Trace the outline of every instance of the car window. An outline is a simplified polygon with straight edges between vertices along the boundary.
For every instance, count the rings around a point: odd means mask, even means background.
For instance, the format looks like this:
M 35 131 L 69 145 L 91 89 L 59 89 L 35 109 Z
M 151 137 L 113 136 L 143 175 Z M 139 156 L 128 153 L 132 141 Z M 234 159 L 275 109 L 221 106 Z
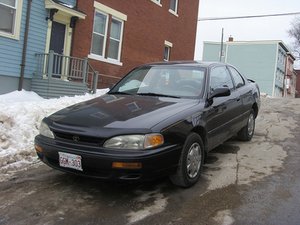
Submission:
M 140 68 L 142 69 L 137 69 L 131 72 L 130 77 L 132 77 L 132 79 L 129 79 L 125 82 L 119 87 L 119 91 L 127 91 L 139 88 L 142 84 L 142 83 L 145 79 L 146 76 L 148 72 L 148 68 Z
M 245 81 L 244 80 L 237 70 L 232 67 L 229 67 L 229 69 L 233 78 L 235 85 L 236 89 L 237 88 L 241 87 L 245 85 Z
M 210 90 L 213 91 L 218 88 L 222 88 L 227 87 L 232 90 L 234 86 L 233 85 L 232 79 L 228 71 L 225 66 L 220 66 L 222 67 L 216 67 L 211 70 L 210 77 Z
M 133 70 L 119 82 L 116 86 L 111 89 L 110 93 L 122 93 L 136 95 L 144 95 L 148 94 L 157 95 L 165 95 L 177 97 L 190 98 L 198 98 L 202 96 L 204 91 L 205 80 L 206 72 L 206 68 L 201 67 L 187 66 L 165 65 L 156 65 L 152 66 L 147 66 Z

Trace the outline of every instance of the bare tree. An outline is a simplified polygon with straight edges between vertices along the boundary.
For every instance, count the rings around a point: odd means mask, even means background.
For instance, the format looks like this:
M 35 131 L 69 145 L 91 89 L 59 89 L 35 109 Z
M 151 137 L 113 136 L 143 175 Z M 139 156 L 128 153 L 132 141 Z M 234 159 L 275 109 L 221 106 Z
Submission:
M 298 18 L 295 18 L 291 25 L 291 28 L 288 30 L 289 36 L 293 38 L 294 40 L 294 50 L 298 55 L 299 58 L 300 54 L 300 17 L 296 17 Z

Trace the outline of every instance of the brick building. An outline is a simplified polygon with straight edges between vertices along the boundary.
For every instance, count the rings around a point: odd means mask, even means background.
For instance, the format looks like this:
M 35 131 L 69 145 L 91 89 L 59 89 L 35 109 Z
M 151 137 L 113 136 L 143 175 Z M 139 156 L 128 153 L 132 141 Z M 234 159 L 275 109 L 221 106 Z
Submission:
M 287 53 L 286 62 L 286 69 L 284 82 L 283 91 L 283 97 L 290 97 L 295 98 L 296 94 L 296 73 L 294 69 L 294 64 L 295 58 L 291 53 Z
M 77 9 L 86 15 L 85 20 L 78 20 L 75 27 L 73 35 L 71 55 L 82 58 L 88 57 L 90 63 L 95 70 L 99 71 L 100 75 L 99 83 L 98 87 L 107 87 L 114 83 L 134 67 L 144 63 L 167 60 L 193 60 L 195 43 L 199 0 L 129 0 L 125 1 L 115 0 L 77 0 Z
M 296 98 L 300 98 L 300 71 L 298 68 L 296 71 L 295 69 L 296 75 Z

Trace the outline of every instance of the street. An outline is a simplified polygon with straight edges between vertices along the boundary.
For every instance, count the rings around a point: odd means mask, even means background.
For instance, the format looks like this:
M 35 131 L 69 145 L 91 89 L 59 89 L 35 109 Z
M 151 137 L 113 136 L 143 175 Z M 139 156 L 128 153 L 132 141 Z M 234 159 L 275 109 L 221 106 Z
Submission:
M 242 142 L 235 139 L 230 140 L 209 153 L 199 183 L 188 189 L 184 189 L 174 186 L 167 178 L 145 183 L 118 183 L 90 179 L 67 174 L 51 169 L 37 160 L 31 165 L 21 170 L 14 172 L 0 182 L 0 225 L 12 224 L 16 225 L 21 224 L 94 224 L 113 225 L 136 224 L 150 225 L 154 224 L 173 225 L 227 225 L 234 224 L 253 225 L 257 224 L 288 225 L 296 225 L 300 223 L 300 99 L 282 99 L 262 98 L 262 105 L 256 123 L 256 130 L 251 142 Z

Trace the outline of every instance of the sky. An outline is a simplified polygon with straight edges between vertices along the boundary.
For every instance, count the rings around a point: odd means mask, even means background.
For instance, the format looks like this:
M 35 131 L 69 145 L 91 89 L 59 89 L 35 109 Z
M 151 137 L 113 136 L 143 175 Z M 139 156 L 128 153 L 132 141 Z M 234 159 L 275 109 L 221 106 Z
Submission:
M 279 17 L 253 18 L 249 19 L 224 20 L 212 21 L 198 21 L 195 54 L 195 59 L 202 59 L 203 41 L 215 41 L 220 42 L 221 38 L 222 28 L 224 28 L 224 41 L 227 41 L 229 36 L 233 37 L 235 41 L 273 40 L 282 40 L 288 47 L 292 48 L 293 44 L 293 39 L 289 37 L 287 30 L 291 28 L 291 23 L 297 16 L 281 16 Z M 274 14 L 283 13 L 300 12 L 300 0 L 253 0 L 249 1 L 239 0 L 200 0 L 199 9 L 199 14 L 198 18 L 217 17 L 227 17 L 251 15 Z

